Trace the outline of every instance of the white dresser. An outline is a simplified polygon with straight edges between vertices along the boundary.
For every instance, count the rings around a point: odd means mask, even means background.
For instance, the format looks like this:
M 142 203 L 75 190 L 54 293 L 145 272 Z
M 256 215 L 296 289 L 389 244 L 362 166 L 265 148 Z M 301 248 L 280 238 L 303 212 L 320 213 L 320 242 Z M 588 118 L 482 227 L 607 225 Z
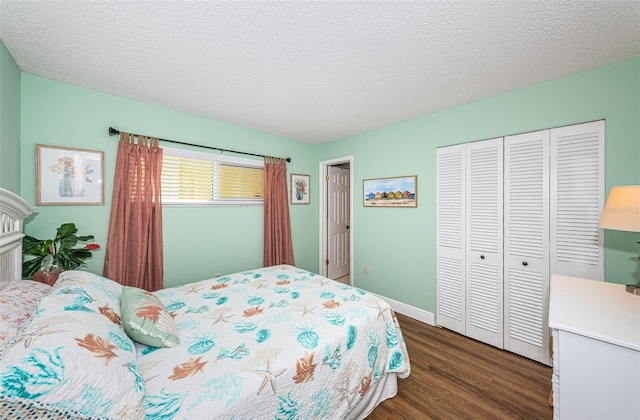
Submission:
M 550 287 L 549 323 L 553 337 L 553 365 L 554 419 L 640 419 L 640 297 L 626 292 L 622 285 L 553 274 Z

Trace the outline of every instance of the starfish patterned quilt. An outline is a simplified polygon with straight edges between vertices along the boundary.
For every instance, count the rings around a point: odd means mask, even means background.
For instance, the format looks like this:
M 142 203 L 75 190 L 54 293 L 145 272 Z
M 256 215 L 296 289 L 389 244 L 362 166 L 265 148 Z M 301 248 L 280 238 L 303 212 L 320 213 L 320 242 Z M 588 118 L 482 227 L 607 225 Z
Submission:
M 372 385 L 389 372 L 395 372 L 401 379 L 409 375 L 410 365 L 403 337 L 393 311 L 385 301 L 363 291 L 292 266 L 278 266 L 248 271 L 163 290 L 155 293 L 174 317 L 179 333 L 181 345 L 173 348 L 155 348 L 137 344 L 137 360 L 145 382 L 144 410 L 148 419 L 218 418 L 233 419 L 265 418 L 282 419 L 307 418 L 344 418 Z
M 38 301 L 27 323 L 0 353 L 0 418 L 105 419 L 155 420 L 164 419 L 339 419 L 360 413 L 359 400 L 367 407 L 370 400 L 367 391 L 379 383 L 385 383 L 390 372 L 403 379 L 410 374 L 409 358 L 399 325 L 391 308 L 384 300 L 360 290 L 292 266 L 277 266 L 247 271 L 150 293 L 141 289 L 129 288 L 107 278 L 83 271 L 66 271 Z

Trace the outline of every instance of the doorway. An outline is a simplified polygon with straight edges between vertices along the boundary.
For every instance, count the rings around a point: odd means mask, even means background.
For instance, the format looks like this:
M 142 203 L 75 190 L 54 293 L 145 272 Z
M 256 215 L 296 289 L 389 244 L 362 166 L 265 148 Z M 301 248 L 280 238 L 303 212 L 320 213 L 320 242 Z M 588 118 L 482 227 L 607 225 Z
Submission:
M 346 157 L 320 162 L 320 264 L 320 272 L 323 276 L 352 285 L 353 281 L 352 275 L 353 271 L 352 257 L 353 243 L 352 209 L 353 203 L 352 185 L 353 185 L 352 157 Z

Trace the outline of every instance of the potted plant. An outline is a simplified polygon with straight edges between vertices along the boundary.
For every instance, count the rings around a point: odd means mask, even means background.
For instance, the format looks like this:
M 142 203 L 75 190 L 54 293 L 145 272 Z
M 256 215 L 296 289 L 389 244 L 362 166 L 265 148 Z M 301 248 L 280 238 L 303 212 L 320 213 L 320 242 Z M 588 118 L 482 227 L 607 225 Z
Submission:
M 94 235 L 80 236 L 76 236 L 77 230 L 75 223 L 64 223 L 58 228 L 55 238 L 43 240 L 27 235 L 23 239 L 23 256 L 31 257 L 23 260 L 22 271 L 23 278 L 29 278 L 41 269 L 46 274 L 58 273 L 64 270 L 70 270 L 77 269 L 86 265 L 85 260 L 92 257 L 92 252 L 100 249 L 100 245 L 93 243 L 89 243 L 81 247 L 77 247 L 79 242 L 88 242 L 94 239 Z

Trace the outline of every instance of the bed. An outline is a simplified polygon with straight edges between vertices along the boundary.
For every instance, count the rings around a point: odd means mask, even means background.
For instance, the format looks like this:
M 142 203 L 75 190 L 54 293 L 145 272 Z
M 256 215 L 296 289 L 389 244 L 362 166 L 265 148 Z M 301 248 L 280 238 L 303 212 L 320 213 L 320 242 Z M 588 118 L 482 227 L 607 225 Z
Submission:
M 410 362 L 400 327 L 390 306 L 379 297 L 296 267 L 284 265 L 250 270 L 165 289 L 152 293 L 123 286 L 114 281 L 85 271 L 66 271 L 52 287 L 21 279 L 14 269 L 9 281 L 3 272 L 0 296 L 2 315 L 17 303 L 1 303 L 11 297 L 18 299 L 24 289 L 31 292 L 20 322 L 0 342 L 0 418 L 42 418 L 205 419 L 329 419 L 366 417 L 380 402 L 397 394 L 397 380 L 410 374 Z M 21 235 L 14 230 L 12 241 Z

